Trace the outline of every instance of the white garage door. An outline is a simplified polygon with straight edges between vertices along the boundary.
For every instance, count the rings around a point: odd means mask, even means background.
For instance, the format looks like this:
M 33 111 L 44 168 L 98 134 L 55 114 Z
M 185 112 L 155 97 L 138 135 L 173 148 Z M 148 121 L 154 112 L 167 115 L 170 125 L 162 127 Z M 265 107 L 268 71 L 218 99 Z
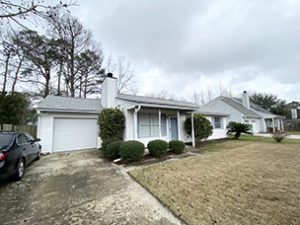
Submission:
M 55 152 L 60 151 L 64 151 L 84 149 L 96 148 L 97 144 L 97 119 L 75 118 L 54 118 L 53 151 Z

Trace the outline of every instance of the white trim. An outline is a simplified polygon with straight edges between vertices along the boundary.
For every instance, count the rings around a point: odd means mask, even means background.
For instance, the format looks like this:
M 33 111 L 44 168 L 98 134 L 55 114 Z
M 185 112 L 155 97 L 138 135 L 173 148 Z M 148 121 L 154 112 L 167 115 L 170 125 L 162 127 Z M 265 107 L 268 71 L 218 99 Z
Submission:
M 134 116 L 134 140 L 137 140 L 138 138 L 138 120 L 137 116 L 139 111 L 140 111 L 141 107 L 141 105 L 137 105 L 139 106 L 136 108 L 135 107 Z
M 191 123 L 192 137 L 192 146 L 195 147 L 196 146 L 195 142 L 195 138 L 194 125 L 194 112 L 192 112 L 191 117 Z
M 180 112 L 181 111 L 177 110 L 177 123 L 178 135 L 177 133 L 178 137 L 178 140 L 181 140 L 181 129 L 180 116 Z
M 159 138 L 163 137 L 162 136 L 161 127 L 161 109 L 159 109 L 158 112 L 159 128 Z

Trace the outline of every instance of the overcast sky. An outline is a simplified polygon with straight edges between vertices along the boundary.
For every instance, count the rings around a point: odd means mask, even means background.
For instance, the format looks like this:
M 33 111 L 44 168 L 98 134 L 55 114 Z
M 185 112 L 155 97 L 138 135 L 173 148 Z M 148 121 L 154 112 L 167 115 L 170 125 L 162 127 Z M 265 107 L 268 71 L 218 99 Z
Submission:
M 244 90 L 277 94 L 281 98 L 300 101 L 300 0 L 294 0 L 220 0 L 216 1 L 208 0 L 187 1 L 177 0 L 78 0 L 78 6 L 72 9 L 72 13 L 79 18 L 86 27 L 92 31 L 95 39 L 100 42 L 106 56 L 111 55 L 115 57 L 123 56 L 134 65 L 138 78 L 139 94 L 158 93 L 165 90 L 174 97 L 192 100 L 193 93 L 197 91 L 211 89 L 216 91 L 220 85 L 231 89 L 237 96 Z

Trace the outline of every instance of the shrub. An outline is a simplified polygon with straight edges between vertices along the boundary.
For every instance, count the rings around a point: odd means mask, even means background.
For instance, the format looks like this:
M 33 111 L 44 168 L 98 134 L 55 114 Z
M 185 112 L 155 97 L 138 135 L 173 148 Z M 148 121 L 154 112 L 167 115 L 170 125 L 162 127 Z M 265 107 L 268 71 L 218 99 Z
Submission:
M 272 138 L 277 142 L 281 142 L 285 137 L 287 134 L 283 132 L 278 132 L 280 131 L 276 132 L 272 134 Z
M 121 140 L 123 139 L 123 135 L 125 127 L 125 119 L 124 115 L 122 111 L 118 109 L 109 108 L 101 111 L 98 118 L 98 123 L 100 128 L 100 132 L 99 135 L 101 138 L 103 140 L 111 138 L 117 138 Z
M 138 141 L 128 141 L 123 143 L 122 143 L 120 147 L 120 154 L 122 158 L 122 159 L 126 160 L 129 162 L 133 162 L 138 161 L 142 159 L 144 155 L 145 148 L 144 144 Z
M 161 157 L 162 155 L 163 154 L 167 152 L 168 148 L 169 147 L 167 142 L 163 140 L 152 140 L 154 141 L 150 141 L 147 146 L 150 154 L 151 155 L 155 157 Z
M 213 128 L 211 125 L 210 121 L 200 114 L 194 114 L 194 125 L 195 139 L 197 142 L 207 139 L 213 132 Z M 192 134 L 191 123 L 191 117 L 188 117 L 185 121 L 185 128 L 186 132 L 190 135 Z
M 180 154 L 184 151 L 185 147 L 185 143 L 181 141 L 174 140 L 169 142 L 169 147 L 172 152 L 176 154 Z
M 120 141 L 122 140 L 118 138 L 106 138 L 108 139 L 104 139 L 102 142 L 101 149 L 104 153 L 105 154 L 106 149 L 109 143 L 110 145 L 111 142 Z
M 230 122 L 227 127 L 228 129 L 227 135 L 228 134 L 233 134 L 233 133 L 235 134 L 234 139 L 239 139 L 239 137 L 240 137 L 242 133 L 248 134 L 252 134 L 252 125 L 251 125 L 244 123 Z
M 112 160 L 119 158 L 120 158 L 120 147 L 123 142 L 124 141 L 115 141 L 110 143 L 109 143 L 106 148 L 105 155 L 108 158 Z

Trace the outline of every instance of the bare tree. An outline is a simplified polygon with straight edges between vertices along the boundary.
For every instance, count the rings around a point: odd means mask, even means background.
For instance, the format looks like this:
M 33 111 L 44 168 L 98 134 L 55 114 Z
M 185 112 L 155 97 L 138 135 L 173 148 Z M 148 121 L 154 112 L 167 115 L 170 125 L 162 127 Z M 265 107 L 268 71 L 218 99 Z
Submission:
M 130 63 L 126 61 L 124 57 L 120 57 L 115 61 L 110 55 L 107 60 L 106 65 L 105 67 L 106 71 L 111 72 L 117 77 L 118 77 L 118 92 L 121 93 L 125 92 L 126 93 L 136 94 L 137 93 L 136 82 L 135 70 L 134 69 Z
M 64 49 L 66 54 L 65 59 L 66 66 L 65 77 L 65 83 L 69 92 L 71 97 L 75 97 L 76 87 L 76 83 L 78 79 L 79 73 L 79 69 L 76 65 L 76 57 L 85 50 L 91 45 L 91 33 L 85 29 L 78 19 L 70 15 L 62 15 L 64 16 L 54 18 L 49 21 L 52 26 L 52 32 L 55 38 L 60 39 L 64 45 Z
M 6 0 L 0 0 L 0 24 L 6 22 L 10 23 L 11 21 L 23 27 L 23 28 L 27 28 L 25 24 L 24 25 L 24 20 L 28 19 L 28 17 L 33 18 L 35 17 L 38 18 L 46 19 L 55 17 L 58 10 L 63 10 L 63 9 L 68 11 L 68 6 L 75 5 L 75 1 L 69 1 L 68 3 L 61 1 L 52 1 L 47 4 L 43 1 L 27 0 L 14 1 Z

